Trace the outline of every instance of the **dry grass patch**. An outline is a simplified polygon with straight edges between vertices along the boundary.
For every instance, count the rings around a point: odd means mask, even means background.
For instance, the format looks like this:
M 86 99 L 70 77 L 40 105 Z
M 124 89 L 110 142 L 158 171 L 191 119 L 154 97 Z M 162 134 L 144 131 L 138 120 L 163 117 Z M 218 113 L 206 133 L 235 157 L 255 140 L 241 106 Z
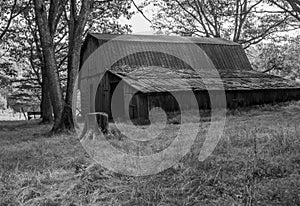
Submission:
M 197 156 L 203 143 L 203 135 L 200 133 L 190 153 L 183 158 L 180 163 L 169 169 L 156 175 L 145 177 L 129 177 L 113 173 L 92 162 L 78 140 L 73 136 L 64 135 L 51 137 L 42 135 L 49 130 L 49 126 L 42 126 L 34 122 L 5 122 L 0 124 L 0 205 L 42 205 L 46 206 L 59 205 L 153 205 L 283 205 L 300 205 L 300 126 L 300 102 L 287 104 L 248 109 L 248 111 L 238 110 L 229 112 L 223 137 L 212 155 L 202 163 L 197 160 Z M 126 151 L 129 141 L 116 131 L 111 133 L 109 139 L 117 147 L 122 148 Z M 173 133 L 179 125 L 171 123 L 166 130 L 168 134 L 160 138 L 172 139 Z M 201 125 L 201 131 L 205 132 L 209 123 L 205 120 Z M 152 145 L 154 150 L 149 152 L 154 152 L 157 147 Z

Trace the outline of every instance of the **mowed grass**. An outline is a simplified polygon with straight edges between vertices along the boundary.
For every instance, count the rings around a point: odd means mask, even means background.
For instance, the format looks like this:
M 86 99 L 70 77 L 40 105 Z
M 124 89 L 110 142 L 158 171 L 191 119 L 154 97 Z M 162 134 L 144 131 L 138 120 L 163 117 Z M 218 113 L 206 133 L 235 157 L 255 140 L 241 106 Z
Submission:
M 200 123 L 200 132 L 190 152 L 175 166 L 165 171 L 155 175 L 144 177 L 130 177 L 109 171 L 94 162 L 85 151 L 75 135 L 59 135 L 50 137 L 46 133 L 50 130 L 50 126 L 39 125 L 37 121 L 0 122 L 0 205 L 42 205 L 46 206 L 61 205 L 102 205 L 171 205 L 289 205 L 300 205 L 300 101 L 286 104 L 259 107 L 241 110 L 229 111 L 223 136 L 211 156 L 201 163 L 197 158 L 203 143 L 203 137 L 210 121 L 204 121 Z M 129 141 L 113 129 L 107 138 L 113 145 L 126 152 L 131 152 L 140 145 L 132 146 Z M 158 147 L 163 145 L 163 137 L 169 142 L 180 125 L 175 122 L 165 130 L 170 132 L 158 139 Z M 152 150 L 144 153 L 156 152 L 157 147 L 151 145 Z

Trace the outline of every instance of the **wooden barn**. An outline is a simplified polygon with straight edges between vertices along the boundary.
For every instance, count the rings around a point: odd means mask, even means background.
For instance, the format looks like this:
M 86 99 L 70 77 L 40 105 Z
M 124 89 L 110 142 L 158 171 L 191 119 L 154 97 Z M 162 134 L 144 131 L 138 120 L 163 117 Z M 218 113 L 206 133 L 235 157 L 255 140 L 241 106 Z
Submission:
M 210 100 L 211 96 L 218 96 L 222 89 L 225 89 L 227 108 L 244 107 L 254 105 L 287 101 L 300 99 L 300 84 L 283 78 L 259 72 L 253 70 L 249 61 L 241 45 L 223 39 L 201 38 L 188 38 L 187 42 L 173 36 L 127 35 L 118 40 L 118 35 L 98 34 L 89 34 L 84 43 L 81 53 L 81 71 L 79 76 L 79 83 L 81 90 L 81 107 L 83 115 L 92 112 L 105 112 L 112 118 L 111 107 L 115 108 L 119 117 L 128 112 L 131 119 L 148 119 L 149 111 L 154 107 L 160 107 L 167 112 L 179 111 L 179 107 L 174 94 L 186 100 L 180 109 L 190 109 L 194 106 L 188 103 L 192 93 L 196 98 L 199 109 L 211 109 L 211 104 Z M 112 105 L 112 98 L 117 86 L 119 100 Z M 194 59 L 198 68 L 195 72 L 195 63 L 192 67 L 186 60 Z M 193 46 L 202 49 L 200 53 L 195 52 Z M 179 53 L 183 59 L 173 55 L 174 51 Z M 203 79 L 209 79 L 209 87 Z M 222 85 L 216 80 L 221 77 Z M 217 76 L 212 70 L 218 71 Z M 113 38 L 114 44 L 109 44 Z M 86 71 L 82 71 L 83 66 Z

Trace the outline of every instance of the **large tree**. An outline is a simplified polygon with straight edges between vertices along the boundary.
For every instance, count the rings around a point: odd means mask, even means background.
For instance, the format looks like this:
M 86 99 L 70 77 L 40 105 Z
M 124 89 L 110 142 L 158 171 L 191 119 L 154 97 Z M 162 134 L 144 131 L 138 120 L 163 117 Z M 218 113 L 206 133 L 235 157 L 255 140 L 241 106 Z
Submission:
M 19 14 L 11 23 L 9 27 L 10 29 L 2 39 L 2 45 L 6 45 L 5 46 L 6 55 L 13 59 L 13 61 L 19 64 L 18 74 L 18 78 L 14 80 L 14 84 L 15 90 L 13 95 L 17 98 L 22 98 L 22 96 L 28 96 L 25 92 L 32 94 L 40 100 L 41 102 L 40 106 L 41 108 L 42 123 L 47 123 L 51 122 L 52 118 L 52 107 L 49 95 L 48 88 L 45 78 L 43 66 L 43 58 L 42 51 L 40 45 L 39 37 L 35 21 L 33 9 L 32 4 L 26 4 L 26 9 L 22 9 Z
M 73 91 L 77 74 L 79 67 L 80 51 L 83 40 L 84 34 L 86 34 L 87 30 L 98 24 L 98 30 L 103 25 L 113 29 L 115 33 L 125 29 L 117 24 L 116 20 L 122 15 L 131 15 L 128 11 L 130 7 L 129 1 L 113 0 L 100 1 L 88 0 L 52 0 L 48 1 L 40 0 L 34 0 L 34 7 L 36 20 L 39 30 L 39 34 L 44 60 L 45 71 L 47 78 L 53 108 L 54 120 L 53 132 L 68 131 L 73 131 L 74 127 L 72 107 Z M 67 83 L 65 93 L 61 87 L 58 68 L 58 53 L 56 45 L 57 39 L 63 39 L 60 35 L 56 35 L 61 33 L 61 29 L 66 29 L 66 34 L 67 38 L 65 42 L 66 47 L 61 48 L 67 50 L 66 61 L 66 65 Z M 101 30 L 108 31 L 110 30 L 105 28 Z
M 291 37 L 287 36 L 282 36 L 280 37 L 274 37 L 271 42 L 265 42 L 256 46 L 251 53 L 250 59 L 252 63 L 254 69 L 264 72 L 284 77 L 289 79 L 296 80 L 300 80 L 300 60 L 299 56 L 300 50 L 300 36 L 295 36 Z
M 239 43 L 243 44 L 245 48 L 258 43 L 265 39 L 268 36 L 279 31 L 288 31 L 296 28 L 291 24 L 293 20 L 290 14 L 280 9 L 275 10 L 271 8 L 272 5 L 266 0 L 204 0 L 151 0 L 158 9 L 158 11 L 153 20 L 153 27 L 157 30 L 183 35 L 194 36 L 219 37 L 226 38 Z

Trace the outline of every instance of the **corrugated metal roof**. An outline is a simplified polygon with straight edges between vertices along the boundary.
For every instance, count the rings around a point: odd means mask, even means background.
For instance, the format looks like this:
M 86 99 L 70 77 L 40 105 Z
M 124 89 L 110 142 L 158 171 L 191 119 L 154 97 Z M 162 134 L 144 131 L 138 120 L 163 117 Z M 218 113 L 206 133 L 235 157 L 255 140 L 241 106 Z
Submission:
M 132 67 L 124 66 L 122 67 L 118 67 L 108 70 L 112 73 L 123 79 L 126 83 L 139 91 L 146 93 L 157 92 L 197 90 L 207 90 L 222 89 L 222 82 L 224 90 L 244 90 L 267 89 L 277 89 L 300 88 L 300 84 L 296 82 L 279 77 L 255 71 L 228 71 L 220 72 L 221 83 L 215 74 L 208 71 L 201 71 L 197 72 L 190 70 L 171 69 L 167 68 L 154 66 L 142 67 Z
M 172 43 L 186 43 L 207 44 L 227 45 L 236 46 L 240 46 L 239 44 L 220 38 L 212 38 L 200 37 L 202 38 L 196 37 L 184 37 L 176 36 L 156 35 L 127 35 L 107 34 L 92 33 L 88 34 L 100 40 L 106 40 L 108 41 L 114 39 L 119 41 L 136 42 L 151 42 Z
M 97 58 L 95 56 L 93 60 L 96 64 L 96 59 L 103 58 L 107 62 L 114 62 L 114 65 L 108 65 L 100 64 L 105 68 L 125 65 L 132 66 L 153 66 L 173 68 L 175 67 L 179 68 L 186 69 L 192 65 L 186 60 L 190 60 L 200 65 L 204 65 L 208 63 L 208 61 L 212 62 L 217 70 L 252 70 L 251 65 L 241 45 L 237 44 L 233 42 L 221 39 L 205 38 L 194 38 L 190 37 L 187 39 L 192 39 L 193 41 L 184 40 L 180 37 L 173 36 L 135 35 L 120 36 L 122 40 L 109 42 L 112 39 L 119 35 L 101 34 L 89 34 L 86 39 L 81 52 L 81 66 L 98 48 L 102 55 Z M 116 56 L 120 56 L 120 59 L 115 59 Z M 167 51 L 172 51 L 171 53 L 165 52 Z M 99 70 L 103 71 L 100 67 L 99 65 Z

